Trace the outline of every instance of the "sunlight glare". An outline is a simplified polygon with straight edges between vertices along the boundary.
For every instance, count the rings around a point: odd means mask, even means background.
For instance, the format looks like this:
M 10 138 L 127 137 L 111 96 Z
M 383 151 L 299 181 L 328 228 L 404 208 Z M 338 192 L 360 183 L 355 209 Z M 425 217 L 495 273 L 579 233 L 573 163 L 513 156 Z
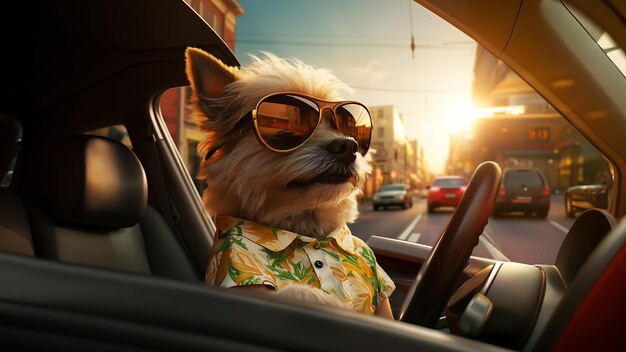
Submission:
M 471 126 L 474 120 L 478 117 L 479 111 L 472 103 L 470 97 L 464 96 L 449 105 L 449 108 L 445 110 L 444 117 L 446 128 L 450 134 L 457 134 L 465 130 Z

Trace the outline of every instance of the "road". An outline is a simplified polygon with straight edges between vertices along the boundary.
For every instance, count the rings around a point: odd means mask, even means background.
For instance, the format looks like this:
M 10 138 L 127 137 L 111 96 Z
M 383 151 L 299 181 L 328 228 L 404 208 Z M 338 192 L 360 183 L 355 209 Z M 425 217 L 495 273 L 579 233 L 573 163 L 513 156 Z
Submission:
M 550 211 L 546 219 L 514 214 L 497 218 L 490 218 L 477 247 L 474 250 L 473 255 L 532 264 L 550 264 L 554 263 L 559 248 L 567 232 L 574 220 L 565 216 L 562 195 L 552 195 Z M 360 216 L 357 222 L 349 225 L 353 234 L 367 241 L 371 235 L 401 239 L 432 246 L 436 241 L 449 221 L 453 213 L 453 209 L 442 209 L 433 214 L 427 214 L 425 199 L 415 198 L 414 207 L 406 210 L 398 208 L 391 208 L 385 211 L 373 211 L 370 201 L 365 201 L 360 204 Z

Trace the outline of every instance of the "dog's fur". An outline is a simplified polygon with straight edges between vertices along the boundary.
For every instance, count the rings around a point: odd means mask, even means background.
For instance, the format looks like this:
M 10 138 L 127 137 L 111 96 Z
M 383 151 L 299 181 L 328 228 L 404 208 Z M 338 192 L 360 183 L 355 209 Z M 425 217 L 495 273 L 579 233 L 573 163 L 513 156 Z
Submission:
M 347 137 L 339 133 L 326 118 L 312 137 L 305 145 L 290 153 L 276 153 L 265 148 L 255 137 L 252 124 L 247 124 L 243 131 L 233 131 L 234 126 L 245 115 L 252 110 L 260 99 L 269 94 L 279 92 L 299 92 L 327 101 L 342 101 L 340 92 L 350 89 L 327 71 L 308 66 L 297 60 L 285 60 L 265 52 L 263 58 L 252 56 L 252 65 L 242 68 L 228 67 L 215 57 L 199 49 L 189 48 L 186 53 L 187 73 L 193 92 L 191 101 L 196 123 L 207 135 L 197 149 L 202 158 L 213 148 L 226 142 L 213 156 L 202 162 L 199 178 L 204 179 L 207 185 L 203 197 L 204 204 L 209 213 L 234 216 L 313 237 L 328 235 L 333 230 L 355 220 L 358 214 L 356 198 L 366 175 L 372 169 L 368 159 L 357 152 L 355 161 L 349 164 L 337 160 L 326 147 L 333 140 Z M 278 294 L 291 298 L 340 307 L 347 307 L 344 302 L 310 286 L 294 284 L 280 290 Z M 348 182 L 334 183 L 330 178 L 337 176 L 350 176 Z
M 291 153 L 277 153 L 268 150 L 255 138 L 251 123 L 242 131 L 231 131 L 237 122 L 253 109 L 258 101 L 266 95 L 277 92 L 300 92 L 323 100 L 336 101 L 342 100 L 339 92 L 350 89 L 327 71 L 314 68 L 294 59 L 286 60 L 265 52 L 262 58 L 253 56 L 251 65 L 243 68 L 228 67 L 211 55 L 198 49 L 190 48 L 186 51 L 187 61 L 187 74 L 192 86 L 193 94 L 191 99 L 196 123 L 208 136 L 197 148 L 201 158 L 214 147 L 227 142 L 217 153 L 202 163 L 199 178 L 204 179 L 207 185 L 203 197 L 205 207 L 210 213 L 229 215 L 288 230 L 312 237 L 327 235 L 333 230 L 356 219 L 358 213 L 356 200 L 365 176 L 371 169 L 369 160 L 358 153 L 355 161 L 349 165 L 339 162 L 325 147 L 334 139 L 346 137 L 332 127 L 326 118 L 311 139 L 303 146 Z M 350 181 L 337 184 L 324 182 L 325 177 L 351 174 Z

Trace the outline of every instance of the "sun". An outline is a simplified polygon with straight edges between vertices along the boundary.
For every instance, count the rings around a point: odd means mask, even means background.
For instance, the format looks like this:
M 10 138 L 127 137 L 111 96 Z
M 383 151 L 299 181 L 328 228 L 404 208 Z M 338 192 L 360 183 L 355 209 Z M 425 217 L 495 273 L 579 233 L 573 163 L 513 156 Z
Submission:
M 451 99 L 450 103 L 444 111 L 444 119 L 445 127 L 450 134 L 458 134 L 470 127 L 479 115 L 479 110 L 473 105 L 469 96 L 463 96 L 455 99 Z

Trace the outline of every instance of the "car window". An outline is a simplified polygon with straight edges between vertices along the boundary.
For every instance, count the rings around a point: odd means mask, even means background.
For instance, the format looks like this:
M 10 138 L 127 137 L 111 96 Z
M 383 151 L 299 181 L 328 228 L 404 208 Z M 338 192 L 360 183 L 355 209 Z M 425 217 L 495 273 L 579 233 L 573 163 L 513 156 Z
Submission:
M 550 207 L 546 218 L 537 221 L 537 212 L 514 212 L 489 222 L 474 254 L 533 263 L 553 263 L 558 248 L 574 219 L 566 216 L 565 195 L 571 186 L 599 184 L 612 185 L 614 168 L 605 156 L 569 123 L 567 119 L 513 70 L 469 37 L 423 7 L 411 1 L 368 2 L 364 7 L 359 1 L 321 2 L 294 1 L 290 2 L 238 0 L 246 15 L 230 14 L 226 20 L 211 23 L 222 36 L 243 65 L 251 63 L 251 56 L 267 51 L 286 58 L 296 58 L 315 67 L 327 69 L 352 88 L 343 97 L 365 103 L 372 115 L 371 174 L 362 182 L 359 211 L 361 215 L 350 227 L 354 234 L 367 240 L 372 233 L 433 246 L 455 209 L 453 205 L 428 214 L 426 186 L 453 183 L 460 186 L 462 181 L 435 180 L 437 176 L 456 175 L 469 181 L 477 166 L 484 161 L 495 161 L 502 168 L 540 169 L 548 185 Z M 189 86 L 169 89 L 160 98 L 160 111 L 175 143 L 200 192 L 204 186 L 199 178 L 201 161 L 196 148 L 205 135 L 195 125 L 189 109 Z M 415 206 L 392 213 L 374 212 L 372 198 L 377 191 L 395 183 L 404 183 L 415 192 Z M 620 67 L 619 51 L 612 49 L 608 36 L 594 36 Z M 536 184 L 543 182 L 535 173 L 514 180 L 507 177 L 505 182 Z M 210 11 L 201 9 L 205 2 L 188 1 L 204 19 Z M 294 20 L 293 13 L 308 13 L 307 17 Z M 609 185 L 607 205 L 612 196 Z
M 515 188 L 524 186 L 543 186 L 543 180 L 539 173 L 535 171 L 531 170 L 516 170 L 512 171 L 505 172 L 503 180 L 504 185 L 508 187 L 515 187 Z
M 391 191 L 403 191 L 407 188 L 405 186 L 401 185 L 389 185 L 381 187 L 380 191 L 382 192 Z
M 467 183 L 462 179 L 437 179 L 433 182 L 433 186 L 444 187 L 456 187 L 463 186 Z
M 191 115 L 191 111 L 189 101 L 191 94 L 191 90 L 189 86 L 171 88 L 164 92 L 159 98 L 159 105 L 160 111 L 170 134 L 195 184 L 197 191 L 201 193 L 204 188 L 204 184 L 197 176 L 199 175 L 201 159 L 198 155 L 197 147 L 204 135 L 195 124 Z M 195 6 L 203 7 L 202 2 L 197 1 Z

